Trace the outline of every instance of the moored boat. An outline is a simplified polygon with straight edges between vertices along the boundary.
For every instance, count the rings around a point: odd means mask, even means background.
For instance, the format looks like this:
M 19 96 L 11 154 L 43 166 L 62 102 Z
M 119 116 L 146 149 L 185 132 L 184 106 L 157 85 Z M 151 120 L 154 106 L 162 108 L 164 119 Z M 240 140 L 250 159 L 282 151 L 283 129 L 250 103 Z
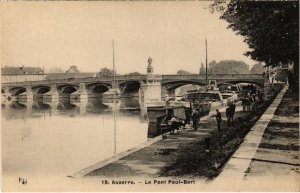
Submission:
M 238 94 L 237 94 L 234 92 L 221 92 L 221 94 L 223 98 L 223 104 L 224 102 L 225 106 L 229 106 L 231 104 L 236 102 L 237 100 L 238 102 Z
M 168 131 L 168 127 L 170 124 L 169 120 L 170 121 L 172 117 L 176 117 L 177 119 L 182 121 L 185 123 L 190 120 L 191 114 L 191 107 L 189 102 L 179 101 L 155 101 L 157 102 L 148 103 L 147 109 L 148 121 L 149 121 L 148 128 L 148 136 L 150 137 L 154 137 Z
M 224 106 L 224 100 L 220 92 L 218 91 L 203 91 L 199 90 L 197 91 L 193 91 L 189 92 L 183 96 L 183 100 L 188 101 L 192 103 L 192 109 L 197 109 L 200 115 L 200 116 L 204 116 L 215 110 Z

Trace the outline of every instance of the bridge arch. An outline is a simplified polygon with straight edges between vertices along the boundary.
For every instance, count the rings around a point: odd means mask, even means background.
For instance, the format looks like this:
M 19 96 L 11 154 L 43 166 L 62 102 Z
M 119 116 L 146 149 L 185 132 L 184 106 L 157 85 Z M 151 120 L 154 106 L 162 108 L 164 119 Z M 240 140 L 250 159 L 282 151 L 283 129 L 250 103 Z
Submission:
M 91 83 L 86 85 L 86 88 L 89 93 L 94 94 L 101 94 L 107 91 L 111 88 L 112 85 L 107 83 L 100 83 L 96 82 L 98 83 Z
M 51 87 L 50 86 L 46 86 L 42 85 L 40 86 L 32 87 L 32 91 L 36 94 L 44 94 L 50 91 L 51 89 Z
M 178 80 L 180 81 L 176 80 L 178 81 L 171 81 L 163 83 L 162 86 L 166 87 L 165 88 L 165 89 L 170 90 L 174 90 L 182 86 L 191 84 L 194 85 L 205 86 L 205 82 L 200 80 Z
M 58 90 L 60 94 L 66 94 L 68 95 L 78 90 L 79 88 L 79 86 L 75 85 L 67 84 L 65 85 L 61 85 L 57 87 Z
M 26 92 L 26 88 L 24 87 L 14 87 L 9 89 L 9 93 L 14 96 L 20 95 L 21 94 L 25 92 Z
M 132 80 L 133 81 L 122 82 L 124 83 L 119 84 L 120 90 L 121 90 L 123 94 L 136 93 L 139 91 L 141 85 L 140 81 L 136 81 Z

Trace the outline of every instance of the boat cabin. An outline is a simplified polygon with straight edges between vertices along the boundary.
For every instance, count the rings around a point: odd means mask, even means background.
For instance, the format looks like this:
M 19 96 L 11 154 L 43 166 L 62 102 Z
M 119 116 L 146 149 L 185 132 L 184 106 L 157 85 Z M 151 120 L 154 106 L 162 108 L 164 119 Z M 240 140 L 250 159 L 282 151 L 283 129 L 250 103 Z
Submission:
M 183 97 L 184 99 L 189 101 L 192 102 L 197 101 L 201 103 L 204 102 L 218 102 L 218 101 L 222 102 L 223 100 L 223 98 L 220 92 L 214 92 L 210 91 L 208 92 L 204 92 L 196 91 L 198 92 L 193 92 L 185 94 Z

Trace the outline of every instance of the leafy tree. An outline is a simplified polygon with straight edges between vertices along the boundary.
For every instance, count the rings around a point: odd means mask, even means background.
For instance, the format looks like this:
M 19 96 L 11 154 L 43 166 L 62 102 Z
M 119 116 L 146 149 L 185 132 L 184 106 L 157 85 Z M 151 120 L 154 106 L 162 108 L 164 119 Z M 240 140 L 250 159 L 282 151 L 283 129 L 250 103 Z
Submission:
M 178 70 L 177 73 L 179 75 L 192 74 L 193 74 L 193 73 L 183 70 Z
M 68 73 L 79 73 L 80 72 L 77 67 L 78 66 L 70 66 L 70 68 L 65 72 Z
M 265 71 L 264 66 L 260 63 L 255 64 L 251 69 L 250 72 L 252 74 L 261 74 Z
M 201 63 L 201 66 L 199 70 L 199 74 L 204 75 L 202 74 L 206 74 L 206 68 L 205 68 L 203 63 Z
M 99 75 L 104 77 L 109 76 L 113 76 L 114 75 L 114 71 L 105 67 L 106 68 L 101 68 L 99 74 Z
M 294 63 L 294 75 L 295 84 L 298 85 L 299 69 L 299 1 L 239 1 L 231 0 L 228 4 L 223 0 L 216 0 L 210 7 L 212 10 L 216 10 L 222 13 L 221 19 L 226 20 L 229 24 L 228 28 L 230 28 L 238 34 L 244 36 L 244 41 L 248 44 L 251 51 L 246 52 L 245 55 L 249 56 L 253 59 L 266 64 L 266 66 L 276 66 L 281 64 Z
M 48 72 L 49 73 L 64 73 L 64 71 L 59 68 L 54 67 L 54 68 L 49 69 Z
M 127 75 L 141 75 L 141 73 L 137 72 L 133 72 L 126 74 Z
M 243 61 L 227 60 L 223 60 L 218 63 L 214 60 L 209 63 L 208 74 L 248 74 L 249 72 L 249 66 L 245 63 Z

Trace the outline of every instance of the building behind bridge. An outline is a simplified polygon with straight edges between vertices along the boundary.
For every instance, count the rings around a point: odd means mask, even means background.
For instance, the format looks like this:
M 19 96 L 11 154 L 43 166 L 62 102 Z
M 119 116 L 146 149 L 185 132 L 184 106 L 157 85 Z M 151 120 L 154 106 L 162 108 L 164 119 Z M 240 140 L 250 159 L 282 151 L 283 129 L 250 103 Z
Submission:
M 70 66 L 70 67 L 65 73 L 63 72 L 51 73 L 47 73 L 46 78 L 47 80 L 51 80 L 68 79 L 85 78 L 96 77 L 98 73 L 90 72 L 80 72 L 77 67 L 78 66 Z
M 46 76 L 46 75 L 44 72 L 44 70 L 38 67 L 27 67 L 21 66 L 23 67 L 5 67 L 1 68 L 1 82 L 4 83 L 18 82 L 33 81 L 45 80 Z

